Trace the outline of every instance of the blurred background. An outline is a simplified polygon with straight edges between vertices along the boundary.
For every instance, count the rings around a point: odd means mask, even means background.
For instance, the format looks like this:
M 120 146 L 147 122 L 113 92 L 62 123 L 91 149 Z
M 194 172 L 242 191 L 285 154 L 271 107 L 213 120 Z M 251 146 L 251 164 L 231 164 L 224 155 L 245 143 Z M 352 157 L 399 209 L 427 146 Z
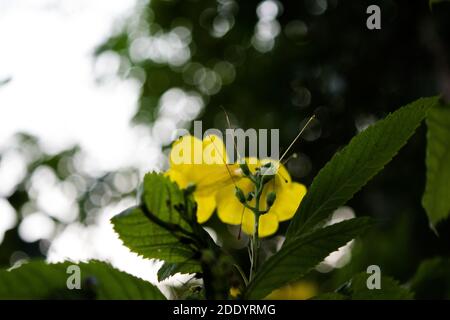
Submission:
M 9 267 L 38 256 L 52 261 L 99 259 L 109 261 L 118 268 L 156 283 L 157 263 L 142 260 L 122 246 L 109 225 L 109 218 L 136 203 L 136 189 L 146 171 L 167 169 L 167 148 L 175 128 L 190 128 L 193 120 L 202 119 L 204 128 L 226 129 L 227 125 L 222 107 L 228 111 L 233 126 L 244 128 L 280 128 L 280 145 L 286 148 L 313 113 L 316 119 L 293 149 L 299 156 L 289 161 L 288 167 L 294 179 L 308 185 L 323 165 L 356 134 L 397 108 L 420 97 L 440 94 L 450 100 L 450 1 L 386 1 L 300 0 L 296 1 L 172 0 L 0 0 L 0 267 Z M 378 264 L 384 273 L 404 282 L 409 282 L 423 259 L 450 254 L 450 223 L 445 221 L 432 231 L 420 202 L 425 183 L 425 127 L 421 127 L 397 157 L 346 206 L 335 213 L 334 220 L 363 215 L 374 216 L 380 223 L 375 230 L 328 259 L 309 278 L 323 290 L 331 289 L 352 273 L 365 270 L 369 264 Z M 208 224 L 225 244 L 239 248 L 243 245 L 233 240 L 236 229 L 223 227 L 214 217 Z M 381 30 L 368 30 L 366 9 L 371 3 L 381 7 Z M 420 293 L 422 298 L 450 296 L 450 276 L 443 272 L 448 286 L 438 292 L 428 289 Z M 268 249 L 280 239 L 276 236 L 266 241 Z M 178 277 L 170 283 L 182 283 L 186 278 Z

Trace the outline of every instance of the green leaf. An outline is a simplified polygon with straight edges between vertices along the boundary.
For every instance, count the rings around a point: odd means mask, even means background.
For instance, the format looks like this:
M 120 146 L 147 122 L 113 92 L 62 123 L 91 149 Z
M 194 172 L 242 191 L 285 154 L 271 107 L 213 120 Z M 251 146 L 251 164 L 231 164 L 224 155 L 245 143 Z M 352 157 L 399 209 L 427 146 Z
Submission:
M 162 260 L 169 264 L 160 273 L 160 279 L 164 278 L 176 272 L 191 272 L 195 266 L 196 272 L 201 267 L 205 285 L 206 296 L 220 298 L 228 296 L 229 287 L 228 282 L 222 280 L 220 275 L 226 271 L 223 265 L 217 266 L 222 260 L 221 258 L 224 254 L 211 237 L 196 220 L 196 206 L 192 193 L 187 190 L 180 190 L 177 185 L 161 174 L 152 173 L 145 175 L 142 199 L 144 203 L 137 207 L 132 208 L 111 219 L 115 230 L 125 245 L 131 250 L 146 258 L 150 258 Z M 210 279 L 220 279 L 219 285 L 211 285 Z M 200 261 L 206 254 L 210 259 Z
M 154 286 L 148 282 L 123 272 L 117 270 L 105 263 L 96 261 L 76 264 L 69 262 L 54 264 L 47 264 L 43 261 L 33 261 L 10 271 L 4 270 L 0 270 L 0 299 L 113 299 L 146 299 L 161 300 L 165 299 L 164 295 Z M 69 290 L 67 286 L 68 278 L 76 274 L 74 271 L 67 268 L 72 265 L 77 265 L 80 269 L 81 283 L 81 288 Z
M 402 286 L 395 280 L 389 277 L 380 275 L 380 289 L 369 289 L 367 285 L 367 281 L 371 275 L 367 273 L 360 273 L 352 277 L 350 281 L 346 283 L 344 287 L 339 290 L 339 292 L 334 292 L 324 293 L 313 298 L 315 300 L 404 300 L 413 299 L 414 295 L 410 290 Z
M 294 239 L 289 243 L 283 246 L 282 249 L 266 261 L 253 279 L 249 284 L 245 293 L 246 299 L 260 299 L 265 297 L 274 290 L 290 282 L 298 280 L 305 275 L 332 252 L 343 246 L 351 240 L 366 230 L 370 225 L 370 219 L 364 217 L 344 221 L 325 228 L 316 230 L 312 232 Z
M 416 273 L 410 282 L 412 290 L 415 292 L 416 299 L 423 300 L 423 299 L 430 300 L 440 300 L 444 299 L 446 300 L 450 299 L 450 259 L 446 257 L 436 257 L 422 262 L 419 267 Z
M 365 273 L 360 273 L 353 277 L 350 288 L 352 300 L 404 300 L 413 299 L 413 295 L 407 288 L 403 287 L 395 280 L 389 277 L 385 276 L 381 276 L 380 289 L 368 289 L 367 284 L 367 279 L 372 275 Z
M 129 209 L 117 216 L 113 217 L 112 222 L 115 230 L 123 242 L 129 249 L 145 258 L 154 259 L 158 259 L 173 263 L 181 263 L 193 257 L 195 251 L 188 245 L 180 242 L 179 238 L 169 231 L 150 220 L 139 207 L 135 207 Z
M 178 225 L 185 230 L 191 231 L 191 227 L 186 220 L 189 217 L 183 217 L 179 209 L 176 208 L 187 206 L 185 195 L 175 182 L 172 182 L 167 176 L 153 172 L 145 174 L 144 181 L 143 200 L 144 204 L 150 213 L 159 219 L 167 223 Z M 195 215 L 191 212 L 191 216 Z
M 300 206 L 289 227 L 286 238 L 286 243 L 290 242 L 293 238 L 315 227 L 330 215 L 334 210 L 343 205 L 377 173 L 386 165 L 407 141 L 414 132 L 426 115 L 427 110 L 437 102 L 437 97 L 419 99 L 389 115 L 383 120 L 377 122 L 353 138 L 347 146 L 335 154 L 315 178 Z
M 158 271 L 158 281 L 162 281 L 178 273 L 185 274 L 192 274 L 197 273 L 202 271 L 202 270 L 199 264 L 190 260 L 188 260 L 188 261 L 180 263 L 171 263 L 165 262 Z
M 440 221 L 448 217 L 450 213 L 450 106 L 437 106 L 431 109 L 427 117 L 426 121 L 428 129 L 427 138 L 427 151 L 426 155 L 427 177 L 426 186 L 422 201 L 424 207 L 431 223 L 434 227 Z
M 163 260 L 170 263 L 181 263 L 193 258 L 197 253 L 196 249 L 192 246 L 192 240 L 189 235 L 193 231 L 190 225 L 187 221 L 188 216 L 182 216 L 182 211 L 189 211 L 191 217 L 195 217 L 195 211 L 192 199 L 188 197 L 178 188 L 177 184 L 171 181 L 162 174 L 153 173 L 149 173 L 144 176 L 143 205 L 140 207 L 134 207 L 129 209 L 117 216 L 113 217 L 112 222 L 115 230 L 124 244 L 132 251 L 146 258 L 151 258 Z

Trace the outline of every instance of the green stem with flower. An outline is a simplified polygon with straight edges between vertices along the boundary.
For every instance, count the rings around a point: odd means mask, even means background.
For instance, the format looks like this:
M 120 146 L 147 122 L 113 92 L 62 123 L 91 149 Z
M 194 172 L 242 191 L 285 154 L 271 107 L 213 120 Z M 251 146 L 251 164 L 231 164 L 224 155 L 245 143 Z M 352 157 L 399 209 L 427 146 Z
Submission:
M 269 193 L 266 200 L 267 204 L 267 210 L 260 210 L 261 206 L 260 205 L 261 198 L 265 184 L 271 180 L 272 180 L 274 171 L 273 164 L 270 162 L 261 167 L 256 170 L 255 174 L 251 173 L 245 160 L 240 166 L 241 169 L 244 176 L 250 180 L 254 185 L 254 191 L 249 193 L 247 197 L 239 187 L 235 186 L 235 193 L 237 198 L 244 206 L 244 210 L 248 209 L 252 211 L 254 215 L 254 224 L 253 233 L 250 239 L 249 255 L 250 261 L 250 265 L 249 280 L 251 281 L 256 273 L 259 260 L 260 241 L 258 233 L 259 225 L 259 218 L 262 214 L 267 213 L 270 208 L 275 201 L 277 195 L 273 192 Z M 248 203 L 255 198 L 255 205 L 253 207 Z

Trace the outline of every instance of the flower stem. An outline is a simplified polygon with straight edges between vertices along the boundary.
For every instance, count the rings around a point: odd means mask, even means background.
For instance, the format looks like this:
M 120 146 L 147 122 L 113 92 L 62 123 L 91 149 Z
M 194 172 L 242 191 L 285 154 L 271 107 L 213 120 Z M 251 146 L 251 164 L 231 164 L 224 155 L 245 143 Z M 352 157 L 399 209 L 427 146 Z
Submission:
M 251 264 L 250 275 L 250 282 L 254 277 L 256 273 L 258 264 L 259 248 L 259 238 L 258 231 L 259 227 L 260 205 L 260 201 L 262 190 L 262 186 L 257 183 L 255 193 L 255 201 L 254 214 L 255 218 L 254 225 L 254 231 L 251 240 L 251 255 L 250 260 Z
M 241 276 L 243 281 L 244 281 L 244 282 L 247 287 L 249 281 L 246 276 L 245 273 L 238 264 L 234 264 L 234 266 L 238 271 Z

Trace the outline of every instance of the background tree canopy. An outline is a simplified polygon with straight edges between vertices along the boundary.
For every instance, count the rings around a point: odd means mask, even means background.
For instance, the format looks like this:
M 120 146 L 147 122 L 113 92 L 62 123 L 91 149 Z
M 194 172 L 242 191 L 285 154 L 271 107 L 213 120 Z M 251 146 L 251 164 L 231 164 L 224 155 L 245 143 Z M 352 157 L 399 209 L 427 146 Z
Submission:
M 160 96 L 175 87 L 202 97 L 206 106 L 200 117 L 205 127 L 227 128 L 222 106 L 231 114 L 232 125 L 244 128 L 281 128 L 282 146 L 287 146 L 311 114 L 318 118 L 295 149 L 301 156 L 289 162 L 288 167 L 296 178 L 308 184 L 330 157 L 356 133 L 397 107 L 421 96 L 427 96 L 443 92 L 445 97 L 450 98 L 449 78 L 450 3 L 434 3 L 431 11 L 427 1 L 284 1 L 280 2 L 242 1 L 153 1 L 140 9 L 123 32 L 116 35 L 100 47 L 98 52 L 113 50 L 121 54 L 136 70 L 123 76 L 137 76 L 142 83 L 140 102 L 134 121 L 147 123 L 157 116 Z M 357 214 L 372 215 L 384 222 L 363 247 L 354 264 L 361 267 L 372 261 L 378 261 L 387 272 L 402 280 L 409 278 L 423 258 L 448 252 L 448 222 L 438 225 L 439 238 L 428 228 L 428 220 L 420 203 L 425 181 L 424 161 L 425 139 L 424 132 L 420 131 L 392 163 L 361 192 L 350 204 Z M 147 45 L 158 51 L 157 45 L 146 44 L 143 39 L 163 36 L 174 32 L 188 52 L 185 57 L 164 60 L 155 53 L 155 58 L 141 56 L 138 49 Z M 381 7 L 382 30 L 367 30 L 366 25 L 366 8 L 373 3 Z

